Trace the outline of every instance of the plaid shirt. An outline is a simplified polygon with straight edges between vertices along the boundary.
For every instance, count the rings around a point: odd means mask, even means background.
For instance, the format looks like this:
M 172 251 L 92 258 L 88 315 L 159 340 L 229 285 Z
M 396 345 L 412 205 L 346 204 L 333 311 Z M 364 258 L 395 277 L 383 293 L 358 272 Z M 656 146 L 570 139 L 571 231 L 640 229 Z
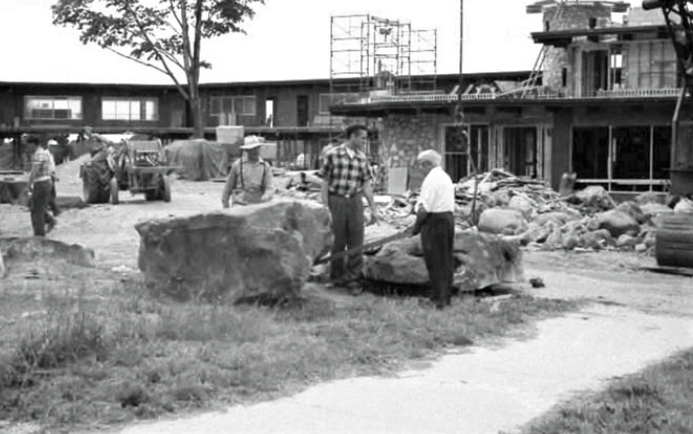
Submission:
M 363 191 L 364 187 L 372 178 L 369 163 L 365 155 L 359 151 L 351 151 L 353 155 L 347 150 L 346 145 L 333 148 L 325 156 L 323 165 L 320 171 L 320 176 L 327 180 L 329 193 L 344 196 L 351 196 Z
M 47 149 L 40 148 L 35 151 L 32 160 L 32 170 L 30 174 L 29 183 L 30 185 L 36 182 L 47 180 L 51 179 L 51 155 Z

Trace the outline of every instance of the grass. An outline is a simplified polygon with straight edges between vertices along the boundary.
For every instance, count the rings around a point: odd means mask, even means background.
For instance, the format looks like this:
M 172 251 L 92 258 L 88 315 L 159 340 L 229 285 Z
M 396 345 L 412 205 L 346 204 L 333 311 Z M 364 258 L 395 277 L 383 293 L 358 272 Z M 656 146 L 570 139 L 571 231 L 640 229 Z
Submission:
M 0 418 L 21 422 L 34 421 L 49 427 L 87 428 L 236 403 L 249 403 L 293 393 L 316 382 L 365 374 L 389 374 L 413 361 L 424 361 L 446 349 L 463 346 L 485 339 L 526 331 L 532 319 L 558 314 L 578 307 L 575 302 L 544 300 L 518 295 L 498 303 L 484 302 L 475 297 L 457 298 L 451 308 L 441 312 L 421 305 L 416 298 L 380 297 L 369 294 L 354 298 L 312 289 L 303 302 L 280 308 L 176 303 L 149 298 L 137 282 L 127 282 L 94 289 L 84 282 L 82 289 L 60 290 L 64 283 L 56 282 L 33 290 L 44 295 L 35 297 L 25 288 L 0 292 L 0 305 L 10 319 L 0 331 Z M 32 311 L 32 315 L 20 315 L 21 311 Z
M 652 366 L 638 374 L 616 380 L 604 391 L 565 403 L 557 407 L 549 413 L 523 430 L 523 434 L 547 434 L 551 433 L 572 434 L 596 434 L 619 433 L 642 434 L 681 434 L 693 432 L 693 362 L 693 348 L 663 362 Z

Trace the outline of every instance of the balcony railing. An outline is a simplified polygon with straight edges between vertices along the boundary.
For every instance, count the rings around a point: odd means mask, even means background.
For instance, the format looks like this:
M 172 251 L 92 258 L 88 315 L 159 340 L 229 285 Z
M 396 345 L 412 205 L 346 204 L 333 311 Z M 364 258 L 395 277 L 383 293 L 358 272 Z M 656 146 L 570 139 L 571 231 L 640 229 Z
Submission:
M 631 89 L 599 90 L 591 94 L 576 95 L 571 93 L 562 92 L 546 87 L 538 86 L 531 88 L 519 88 L 501 93 L 488 93 L 466 94 L 460 96 L 463 101 L 498 100 L 558 100 L 629 98 L 643 98 L 676 97 L 681 92 L 681 88 L 664 88 L 652 89 L 648 88 L 638 89 Z M 352 95 L 341 103 L 345 105 L 362 105 L 388 103 L 446 102 L 456 102 L 459 96 L 454 93 L 445 94 L 437 93 L 425 93 L 388 95 L 363 93 L 364 94 Z

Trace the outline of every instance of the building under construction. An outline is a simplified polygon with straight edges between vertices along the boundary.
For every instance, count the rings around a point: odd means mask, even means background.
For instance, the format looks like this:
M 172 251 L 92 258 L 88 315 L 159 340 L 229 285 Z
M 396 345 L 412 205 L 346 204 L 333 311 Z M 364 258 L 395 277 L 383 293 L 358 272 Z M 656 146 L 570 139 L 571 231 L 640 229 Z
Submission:
M 674 48 L 669 40 L 665 20 L 660 10 L 645 11 L 620 1 L 570 1 L 544 0 L 528 6 L 527 13 L 542 14 L 542 27 L 530 35 L 541 48 L 534 70 L 522 84 L 492 80 L 465 87 L 462 97 L 466 137 L 464 144 L 454 118 L 458 97 L 450 93 L 375 95 L 355 101 L 348 101 L 332 107 L 334 114 L 366 116 L 382 121 L 380 157 L 390 171 L 414 170 L 413 162 L 418 151 L 427 148 L 437 149 L 445 156 L 444 166 L 455 180 L 467 176 L 475 165 L 481 172 L 497 166 L 518 174 L 546 180 L 557 189 L 562 173 L 574 171 L 584 183 L 603 186 L 610 191 L 626 194 L 647 191 L 665 191 L 669 183 L 667 169 L 693 161 L 692 140 L 682 141 L 687 145 L 673 146 L 672 141 L 672 116 L 682 87 Z M 680 133 L 692 137 L 693 126 L 682 122 Z M 689 107 L 682 107 L 681 119 L 692 119 Z

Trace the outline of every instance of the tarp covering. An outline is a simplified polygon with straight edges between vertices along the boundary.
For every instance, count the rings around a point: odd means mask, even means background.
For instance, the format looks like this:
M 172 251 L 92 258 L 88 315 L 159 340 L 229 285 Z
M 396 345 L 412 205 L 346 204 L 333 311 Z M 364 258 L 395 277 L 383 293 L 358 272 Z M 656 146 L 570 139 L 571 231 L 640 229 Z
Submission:
M 203 139 L 196 139 L 194 140 L 181 140 L 172 142 L 164 148 L 167 164 L 171 166 L 181 166 L 182 168 L 174 171 L 181 177 L 189 180 L 200 181 L 226 176 L 229 164 L 229 153 L 228 146 L 214 142 L 210 142 Z

